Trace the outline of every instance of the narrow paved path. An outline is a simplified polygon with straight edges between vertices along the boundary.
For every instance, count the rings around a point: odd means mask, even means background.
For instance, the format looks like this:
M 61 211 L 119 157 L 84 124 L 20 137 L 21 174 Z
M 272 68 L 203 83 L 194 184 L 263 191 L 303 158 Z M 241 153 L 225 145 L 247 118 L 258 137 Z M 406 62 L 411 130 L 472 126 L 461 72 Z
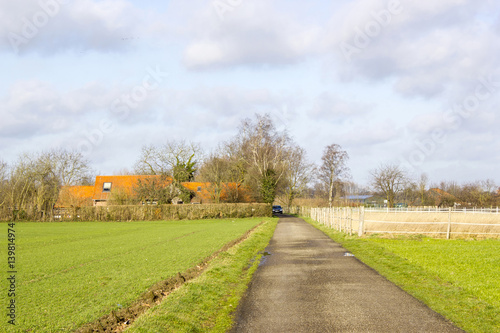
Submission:
M 318 230 L 301 219 L 292 217 L 282 217 L 279 222 L 273 237 L 266 251 L 270 252 L 256 272 L 247 292 L 238 309 L 235 327 L 231 332 L 395 332 L 464 332 L 448 322 L 442 317 L 368 267 L 352 256 L 345 256 L 346 250 Z

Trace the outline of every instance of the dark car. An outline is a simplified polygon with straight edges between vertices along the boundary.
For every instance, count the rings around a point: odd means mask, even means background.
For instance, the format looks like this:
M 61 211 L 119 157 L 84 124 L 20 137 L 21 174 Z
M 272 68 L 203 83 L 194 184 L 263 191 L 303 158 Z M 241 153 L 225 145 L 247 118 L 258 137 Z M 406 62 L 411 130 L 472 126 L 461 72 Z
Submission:
M 283 210 L 281 206 L 277 205 L 273 205 L 272 210 L 273 213 L 276 213 L 283 214 Z

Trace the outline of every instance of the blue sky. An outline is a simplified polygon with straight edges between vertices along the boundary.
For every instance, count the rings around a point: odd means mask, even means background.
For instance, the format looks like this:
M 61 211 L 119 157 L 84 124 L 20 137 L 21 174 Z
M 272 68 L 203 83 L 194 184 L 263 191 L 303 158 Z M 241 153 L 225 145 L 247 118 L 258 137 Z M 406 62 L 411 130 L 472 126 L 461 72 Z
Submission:
M 234 136 L 242 119 L 258 113 L 269 113 L 280 129 L 285 129 L 307 152 L 312 161 L 319 162 L 324 147 L 335 142 L 348 150 L 354 182 L 369 183 L 369 171 L 382 163 L 399 163 L 417 178 L 424 171 L 433 182 L 453 180 L 459 183 L 490 178 L 499 184 L 500 144 L 498 106 L 500 99 L 500 5 L 496 1 L 448 0 L 400 0 L 302 1 L 238 0 L 190 1 L 60 0 L 20 1 L 0 0 L 0 144 L 0 159 L 13 163 L 20 153 L 61 147 L 83 151 L 99 174 L 112 174 L 125 168 L 132 169 L 143 145 L 181 139 L 199 142 L 208 151 Z

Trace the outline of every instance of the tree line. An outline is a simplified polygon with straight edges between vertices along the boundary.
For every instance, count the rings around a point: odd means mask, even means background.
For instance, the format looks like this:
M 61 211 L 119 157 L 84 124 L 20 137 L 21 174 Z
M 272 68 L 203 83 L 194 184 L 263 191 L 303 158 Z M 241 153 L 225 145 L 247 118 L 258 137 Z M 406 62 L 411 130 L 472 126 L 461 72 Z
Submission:
M 170 186 L 164 186 L 165 178 L 137 183 L 134 199 L 116 190 L 112 198 L 113 204 L 127 204 L 148 201 L 170 203 L 175 195 L 187 203 L 195 194 L 180 185 L 184 182 L 196 181 L 209 183 L 211 197 L 214 202 L 239 202 L 238 189 L 226 187 L 229 183 L 245 188 L 252 201 L 289 206 L 297 203 L 328 206 L 347 202 L 344 197 L 350 194 L 376 194 L 386 199 L 389 208 L 398 203 L 413 205 L 439 205 L 443 206 L 464 205 L 485 206 L 498 205 L 499 201 L 496 184 L 492 181 L 487 180 L 459 185 L 455 182 L 443 182 L 431 185 L 426 174 L 413 178 L 397 164 L 383 164 L 370 171 L 371 181 L 368 188 L 357 185 L 353 180 L 348 166 L 349 154 L 339 145 L 334 143 L 324 146 L 320 165 L 316 165 L 308 160 L 306 150 L 295 142 L 285 130 L 278 130 L 269 115 L 257 115 L 253 118 L 243 120 L 240 124 L 237 134 L 208 153 L 203 152 L 199 144 L 173 140 L 163 143 L 143 146 L 131 172 L 125 169 L 121 174 L 148 175 L 160 175 L 173 180 Z M 96 176 L 89 162 L 81 153 L 59 149 L 36 153 L 23 153 L 11 166 L 0 159 L 0 210 L 9 210 L 14 217 L 22 218 L 23 213 L 40 219 L 50 213 L 58 198 L 61 187 L 71 185 L 92 185 Z M 439 191 L 428 191 L 437 187 Z
M 58 198 L 61 186 L 93 184 L 94 180 L 89 161 L 84 158 L 81 153 L 57 149 L 36 153 L 24 153 L 19 156 L 17 161 L 11 166 L 0 160 L 0 207 L 3 211 L 8 210 L 14 219 L 30 217 L 36 219 L 42 219 L 51 214 L 55 203 Z
M 406 171 L 398 165 L 389 163 L 380 165 L 379 167 L 371 171 L 371 187 L 379 194 L 386 198 L 388 207 L 394 207 L 396 202 L 407 205 L 420 206 L 461 207 L 483 207 L 498 206 L 500 203 L 500 190 L 492 179 L 481 180 L 459 184 L 454 181 L 443 181 L 439 183 L 430 183 L 428 175 L 424 173 L 417 177 L 413 177 Z

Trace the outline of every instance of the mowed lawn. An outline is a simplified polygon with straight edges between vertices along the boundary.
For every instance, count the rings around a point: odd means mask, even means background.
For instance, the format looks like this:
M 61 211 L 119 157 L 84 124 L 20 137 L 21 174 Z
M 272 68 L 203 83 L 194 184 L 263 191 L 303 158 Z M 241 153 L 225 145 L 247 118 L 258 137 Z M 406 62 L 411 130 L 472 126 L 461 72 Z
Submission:
M 55 223 L 16 223 L 17 263 L 17 324 L 14 330 L 4 318 L 0 324 L 0 331 L 21 331 L 44 332 L 71 331 L 112 311 L 129 305 L 155 283 L 173 276 L 197 264 L 231 241 L 238 238 L 261 222 L 264 218 L 184 221 Z M 7 304 L 6 293 L 1 293 L 2 307 Z M 3 283 L 7 288 L 6 277 Z M 7 225 L 3 224 L 6 233 Z M 5 255 L 2 261 L 7 262 Z
M 500 332 L 500 239 L 484 240 L 456 240 L 434 239 L 419 236 L 409 237 L 402 236 L 398 239 L 390 239 L 373 236 L 364 238 L 352 237 L 336 232 L 306 218 L 311 223 L 355 254 L 359 259 L 420 300 L 467 332 Z

